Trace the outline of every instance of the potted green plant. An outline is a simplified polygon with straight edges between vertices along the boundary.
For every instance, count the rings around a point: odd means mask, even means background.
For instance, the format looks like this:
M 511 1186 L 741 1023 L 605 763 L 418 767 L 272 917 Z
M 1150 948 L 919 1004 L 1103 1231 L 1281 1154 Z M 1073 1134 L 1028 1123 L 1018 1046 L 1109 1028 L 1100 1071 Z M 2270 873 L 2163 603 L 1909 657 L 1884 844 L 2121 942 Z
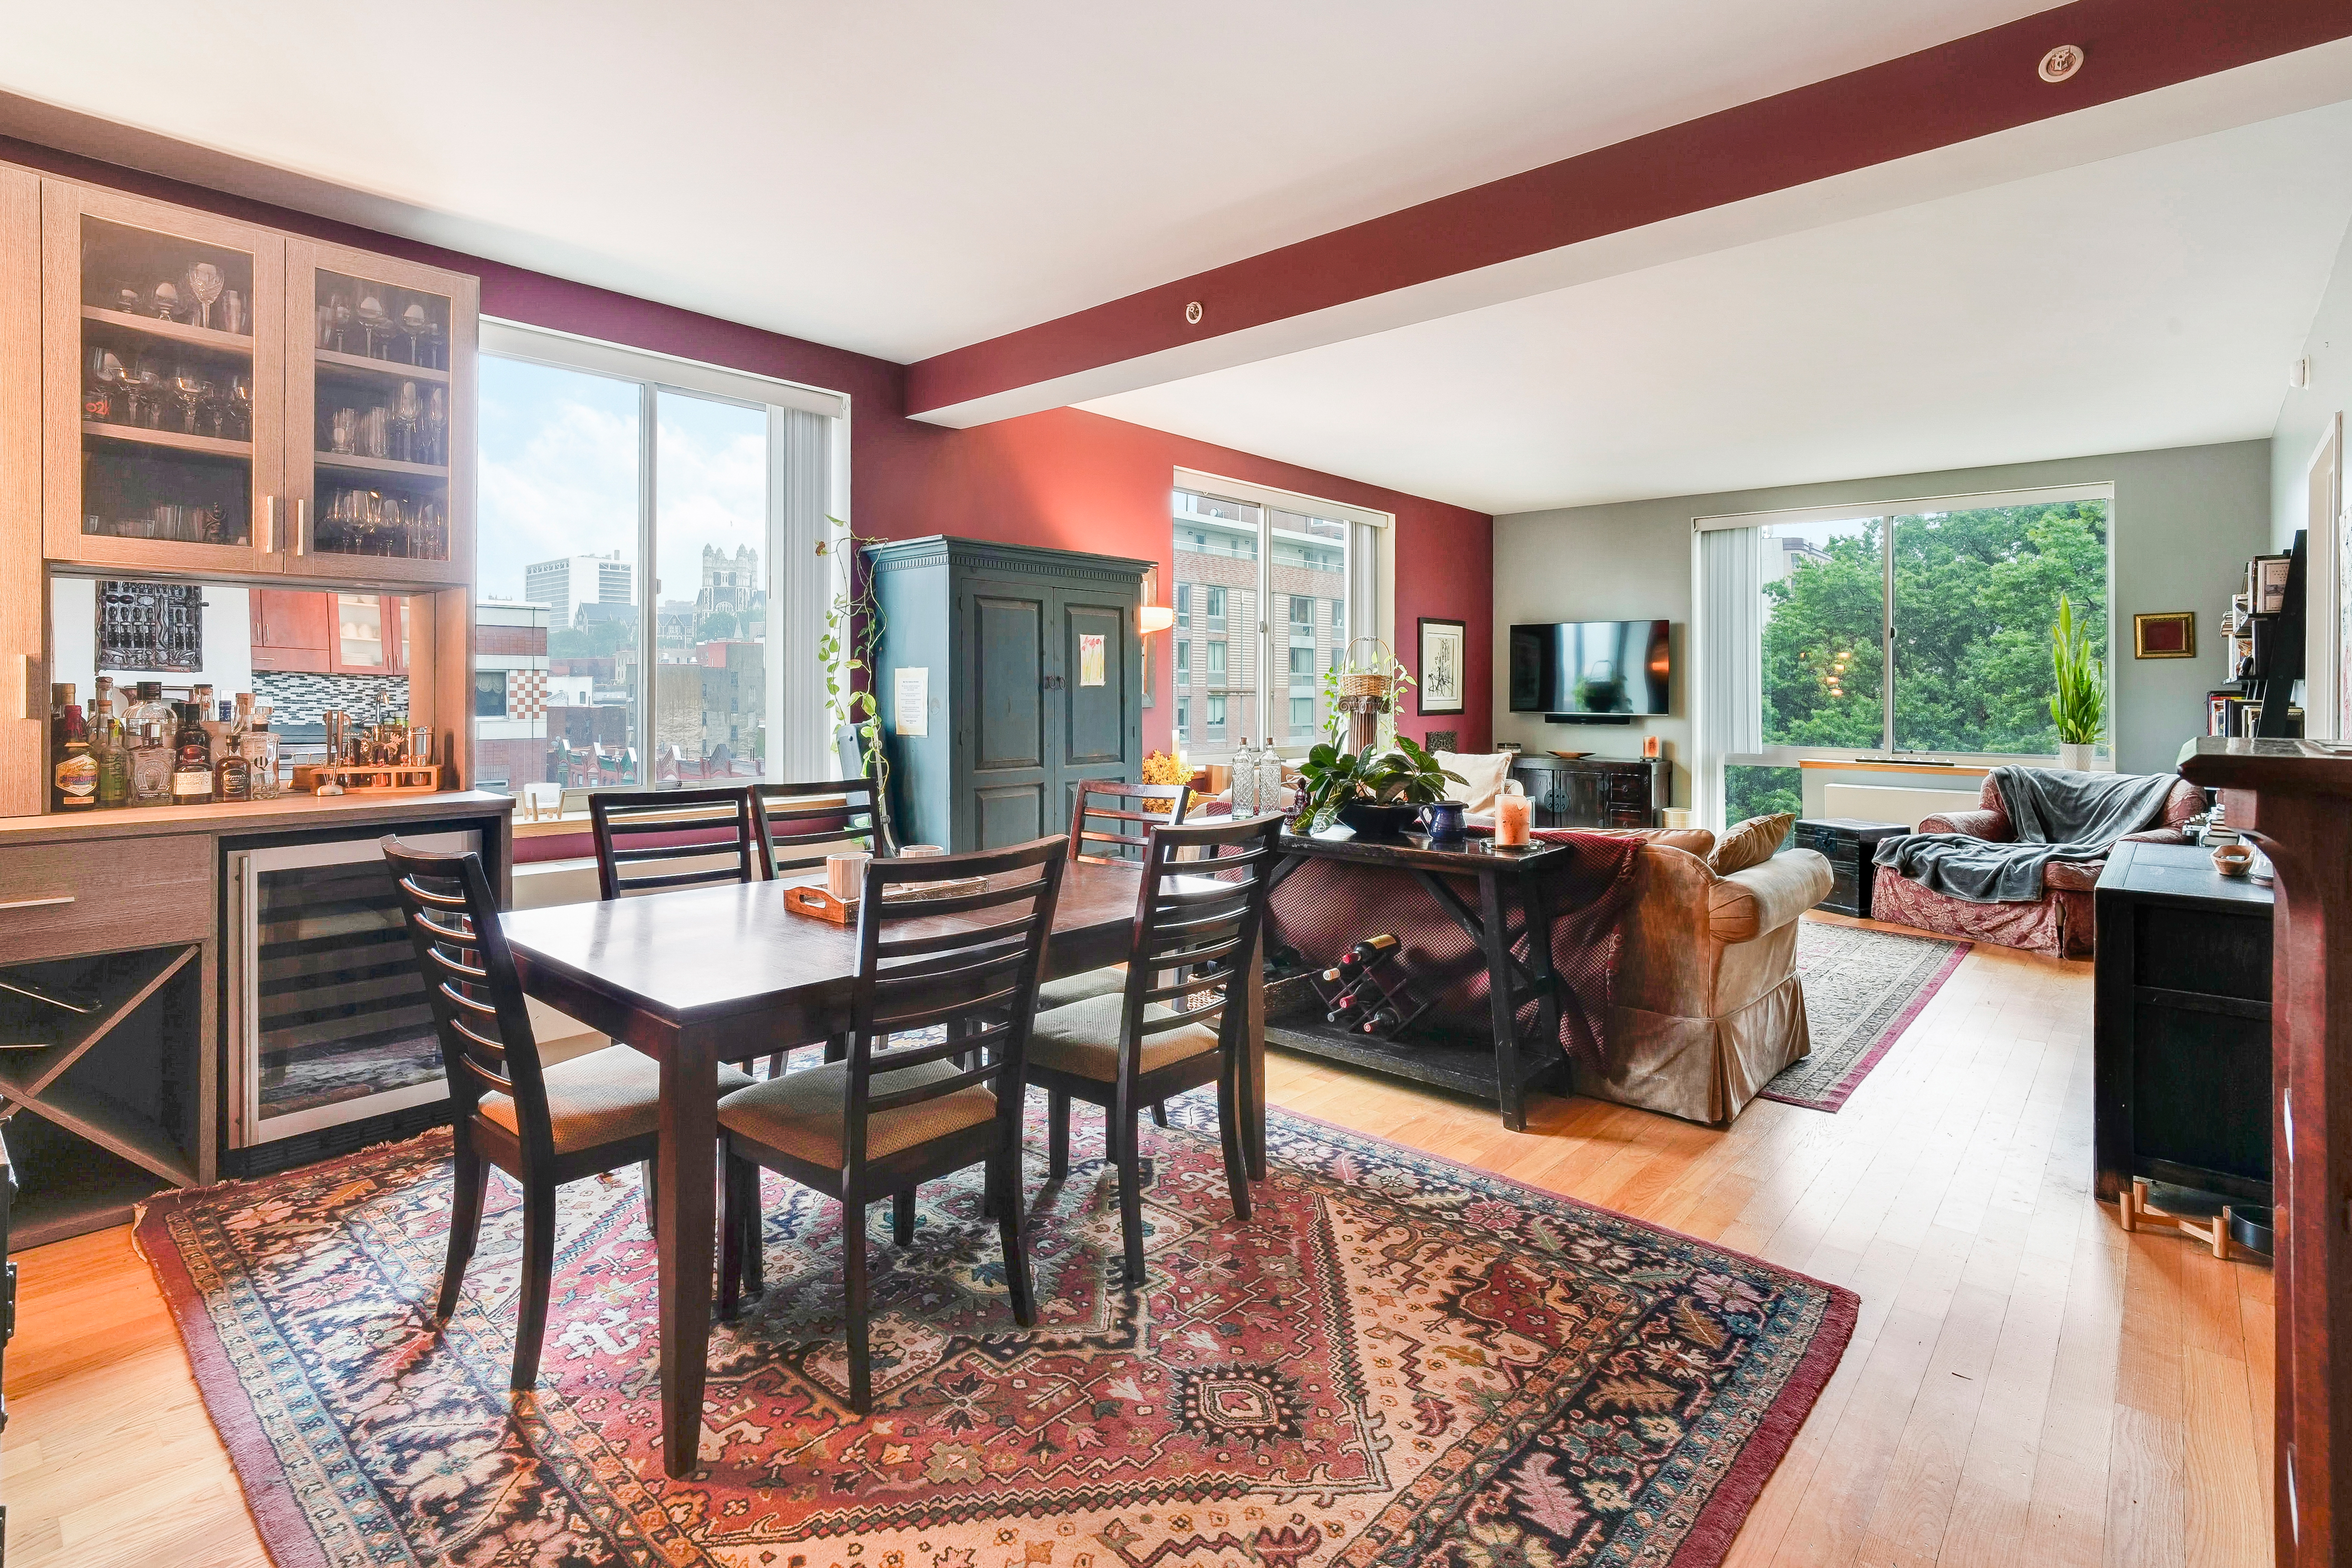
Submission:
M 2062 594 L 2053 637 L 2053 655 L 2055 689 L 2050 706 L 2058 733 L 2060 767 L 2089 772 L 2105 724 L 2106 695 L 2104 664 L 2094 657 L 2088 627 L 2075 623 L 2067 596 Z
M 1408 830 L 1423 806 L 1446 798 L 1446 781 L 1464 783 L 1460 776 L 1442 769 L 1430 752 L 1408 737 L 1399 736 L 1392 750 L 1374 744 L 1352 754 L 1328 743 L 1316 745 L 1300 766 L 1303 816 L 1309 832 L 1325 831 L 1337 821 L 1363 835 L 1394 835 Z

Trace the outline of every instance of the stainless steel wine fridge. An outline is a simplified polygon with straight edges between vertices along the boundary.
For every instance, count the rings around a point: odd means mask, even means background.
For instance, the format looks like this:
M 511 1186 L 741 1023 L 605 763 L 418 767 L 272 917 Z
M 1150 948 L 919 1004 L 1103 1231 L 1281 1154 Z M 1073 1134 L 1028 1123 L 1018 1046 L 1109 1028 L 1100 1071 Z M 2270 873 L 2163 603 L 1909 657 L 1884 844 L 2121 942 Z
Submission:
M 310 1138 L 343 1124 L 437 1103 L 447 1094 L 426 993 L 401 921 L 395 889 L 378 847 L 381 829 L 355 837 L 228 850 L 227 1121 L 231 1151 Z M 406 844 L 440 850 L 479 849 L 479 833 L 466 831 L 401 835 Z M 262 1168 L 278 1163 L 231 1159 L 231 1164 Z

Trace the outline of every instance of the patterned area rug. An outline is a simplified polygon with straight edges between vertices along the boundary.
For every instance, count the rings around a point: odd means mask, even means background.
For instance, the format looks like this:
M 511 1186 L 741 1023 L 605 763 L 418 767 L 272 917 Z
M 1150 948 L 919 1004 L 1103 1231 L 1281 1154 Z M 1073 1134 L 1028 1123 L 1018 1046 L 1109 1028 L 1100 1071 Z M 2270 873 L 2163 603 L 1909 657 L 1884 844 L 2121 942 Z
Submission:
M 1836 1111 L 1903 1034 L 1970 950 L 1971 943 L 1803 919 L 1799 921 L 1797 963 L 1803 987 L 1811 1054 L 1780 1072 L 1760 1092 L 1761 1097 L 1829 1112 Z
M 674 1483 L 659 1462 L 653 1254 L 632 1176 L 564 1188 L 546 1359 L 535 1395 L 505 1392 L 518 1272 L 519 1197 L 499 1181 L 460 1312 L 442 1333 L 430 1324 L 450 1188 L 444 1131 L 259 1182 L 159 1199 L 138 1227 L 274 1559 L 293 1564 L 704 1564 L 737 1568 L 1273 1568 L 1431 1563 L 1475 1568 L 1716 1564 L 1843 1353 L 1856 1318 L 1853 1294 L 1611 1214 L 1298 1118 L 1270 1114 L 1271 1165 L 1251 1225 L 1231 1218 L 1210 1107 L 1199 1094 L 1171 1105 L 1172 1131 L 1145 1130 L 1150 1281 L 1138 1299 L 1105 1286 L 1118 1247 L 1114 1186 L 1099 1162 L 1099 1121 L 1080 1109 L 1069 1181 L 1042 1187 L 1042 1115 L 1030 1163 L 1040 1325 L 1019 1331 L 1005 1306 L 994 1227 L 980 1221 L 976 1179 L 925 1187 L 915 1245 L 890 1247 L 887 1205 L 869 1214 L 877 1319 L 875 1415 L 858 1420 L 844 1404 L 838 1206 L 768 1177 L 767 1294 L 713 1337 L 701 1473 Z

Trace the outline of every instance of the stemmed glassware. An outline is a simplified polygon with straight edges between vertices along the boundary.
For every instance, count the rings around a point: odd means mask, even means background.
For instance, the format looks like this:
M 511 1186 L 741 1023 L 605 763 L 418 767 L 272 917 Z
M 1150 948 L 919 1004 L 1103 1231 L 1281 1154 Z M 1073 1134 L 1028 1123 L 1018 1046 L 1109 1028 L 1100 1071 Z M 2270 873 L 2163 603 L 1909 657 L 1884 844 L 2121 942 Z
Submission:
M 424 416 L 424 423 L 426 434 L 425 451 L 419 460 L 427 463 L 446 466 L 448 461 L 445 444 L 448 419 L 446 389 L 437 386 L 430 389 Z
M 418 353 L 420 341 L 429 330 L 430 324 L 425 311 L 421 302 L 412 300 L 401 313 L 398 322 L 400 331 L 408 340 L 409 363 L 414 366 L 422 364 Z
M 196 325 L 209 329 L 212 324 L 212 309 L 225 289 L 226 279 L 218 268 L 210 262 L 199 262 L 191 268 L 185 279 L 186 291 L 196 300 Z
M 415 382 L 402 382 L 394 407 L 397 440 L 394 455 L 404 461 L 419 461 L 416 438 L 423 409 Z
M 226 405 L 232 437 L 236 439 L 251 439 L 253 376 L 247 371 L 237 371 L 231 374 L 226 394 Z
M 136 354 L 131 374 L 131 401 L 134 422 L 149 428 L 161 429 L 164 380 L 163 368 L 152 352 Z
M 172 389 L 182 408 L 184 434 L 195 435 L 197 411 L 205 384 L 198 369 L 192 363 L 183 362 L 174 365 L 171 382 Z
M 149 301 L 149 313 L 157 319 L 169 321 L 178 321 L 184 310 L 178 288 L 169 279 L 157 283 L 152 291 Z
M 371 294 L 361 299 L 358 310 L 358 318 L 365 334 L 365 352 L 368 358 L 379 357 L 379 342 L 387 342 L 394 323 L 378 296 Z

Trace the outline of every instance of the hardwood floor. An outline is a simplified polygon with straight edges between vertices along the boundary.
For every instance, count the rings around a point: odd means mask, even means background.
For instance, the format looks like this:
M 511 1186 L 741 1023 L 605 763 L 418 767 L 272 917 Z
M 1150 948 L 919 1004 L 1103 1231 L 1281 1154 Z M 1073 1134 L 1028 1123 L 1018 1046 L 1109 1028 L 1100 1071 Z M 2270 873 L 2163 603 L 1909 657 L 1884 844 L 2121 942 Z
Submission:
M 1859 1328 L 1844 1362 L 1734 1545 L 1729 1568 L 1809 1564 L 2033 1564 L 2037 1568 L 2212 1568 L 2269 1562 L 2270 1273 L 2259 1264 L 2222 1263 L 2178 1237 L 2126 1234 L 2090 1200 L 2090 967 L 1979 946 L 1838 1115 L 1758 1101 L 1726 1132 L 1585 1100 L 1538 1100 L 1528 1136 L 1502 1132 L 1489 1110 L 1297 1058 L 1276 1057 L 1268 1076 L 1272 1101 L 1721 1242 L 1853 1289 L 1863 1297 Z M 0 1479 L 19 1568 L 268 1564 L 149 1272 L 120 1229 L 20 1255 L 20 1332 L 7 1357 L 8 1425 Z

